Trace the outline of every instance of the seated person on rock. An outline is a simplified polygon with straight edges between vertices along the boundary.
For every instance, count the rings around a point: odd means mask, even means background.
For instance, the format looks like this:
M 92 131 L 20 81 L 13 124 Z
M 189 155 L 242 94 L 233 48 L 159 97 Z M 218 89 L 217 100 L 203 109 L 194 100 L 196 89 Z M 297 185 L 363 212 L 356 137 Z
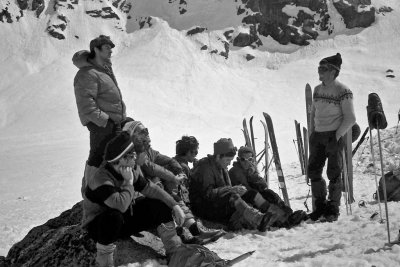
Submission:
M 169 193 L 178 203 L 185 214 L 185 219 L 183 227 L 177 228 L 178 233 L 184 243 L 193 243 L 202 244 L 207 242 L 214 241 L 221 237 L 225 232 L 221 230 L 205 228 L 200 221 L 196 221 L 190 209 L 181 198 L 178 192 L 178 187 L 182 180 L 186 180 L 187 178 L 180 164 L 176 160 L 164 155 L 153 149 L 150 145 L 151 140 L 149 136 L 149 131 L 141 122 L 130 119 L 125 123 L 123 125 L 123 131 L 126 131 L 132 135 L 136 134 L 142 137 L 145 141 L 145 150 L 147 157 L 146 161 L 141 167 L 143 174 Z
M 231 139 L 222 138 L 214 144 L 214 154 L 201 159 L 193 170 L 192 176 L 190 180 L 189 192 L 191 207 L 196 216 L 208 220 L 224 224 L 231 230 L 239 230 L 243 228 L 252 229 L 257 229 L 261 231 L 266 231 L 275 221 L 280 220 L 280 214 L 273 214 L 265 209 L 267 203 L 255 190 L 248 190 L 243 186 L 240 185 L 232 186 L 227 168 L 236 154 L 236 150 Z M 254 203 L 257 209 L 248 204 L 245 200 Z
M 298 224 L 302 221 L 307 219 L 307 215 L 305 211 L 299 210 L 293 213 L 292 209 L 286 205 L 279 195 L 272 190 L 268 188 L 266 181 L 259 174 L 256 166 L 254 160 L 255 155 L 252 149 L 243 145 L 239 150 L 237 160 L 233 163 L 233 167 L 229 171 L 229 175 L 233 186 L 240 185 L 245 186 L 247 190 L 254 190 L 260 194 L 267 202 L 268 204 L 266 208 L 272 212 L 283 212 L 288 219 L 282 222 L 282 224 L 277 223 L 272 226 L 281 226 L 290 227 Z
M 156 228 L 165 248 L 168 257 L 183 243 L 176 233 L 173 215 L 177 224 L 181 225 L 184 221 L 184 213 L 175 200 L 163 190 L 153 183 L 144 178 L 138 165 L 143 164 L 145 160 L 144 145 L 139 136 L 132 136 L 132 143 L 130 134 L 123 132 L 108 142 L 105 151 L 104 160 L 99 169 L 87 182 L 84 194 L 83 207 L 83 220 L 82 225 L 96 242 L 96 260 L 99 266 L 114 266 L 113 257 L 116 241 L 120 238 L 127 237 L 144 230 L 150 230 Z M 136 190 L 145 196 L 134 200 Z

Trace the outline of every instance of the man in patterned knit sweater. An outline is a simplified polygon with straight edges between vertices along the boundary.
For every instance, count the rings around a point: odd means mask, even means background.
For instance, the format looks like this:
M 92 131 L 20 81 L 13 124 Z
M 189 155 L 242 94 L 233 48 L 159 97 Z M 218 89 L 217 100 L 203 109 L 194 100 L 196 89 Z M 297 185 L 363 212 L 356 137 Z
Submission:
M 310 214 L 310 219 L 317 220 L 323 216 L 329 222 L 338 220 L 340 202 L 342 187 L 341 174 L 343 166 L 342 163 L 342 151 L 344 146 L 343 137 L 356 121 L 353 104 L 353 95 L 351 91 L 348 87 L 336 80 L 339 74 L 342 62 L 341 54 L 337 53 L 336 55 L 322 59 L 319 64 L 318 71 L 319 79 L 322 83 L 315 87 L 313 95 L 311 118 L 310 152 L 308 170 L 309 177 L 311 181 L 311 187 L 312 193 L 315 198 L 315 211 Z M 328 199 L 326 199 L 327 194 L 326 183 L 322 176 L 322 174 L 326 159 L 328 159 L 327 174 L 329 180 L 328 193 L 329 191 Z

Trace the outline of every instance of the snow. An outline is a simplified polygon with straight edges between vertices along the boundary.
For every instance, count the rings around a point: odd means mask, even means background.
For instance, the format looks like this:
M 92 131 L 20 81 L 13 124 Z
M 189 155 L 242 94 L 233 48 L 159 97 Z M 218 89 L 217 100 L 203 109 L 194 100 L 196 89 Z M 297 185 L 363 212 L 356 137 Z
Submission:
M 301 210 L 308 191 L 298 163 L 293 141 L 295 137 L 294 119 L 305 125 L 304 87 L 307 82 L 313 87 L 318 84 L 316 68 L 322 58 L 340 52 L 344 58 L 339 80 L 353 90 L 357 121 L 363 131 L 367 125 L 366 107 L 368 93 L 375 92 L 381 97 L 390 128 L 381 132 L 384 141 L 385 171 L 399 166 L 399 134 L 395 134 L 400 95 L 399 82 L 400 49 L 399 45 L 400 5 L 398 1 L 372 0 L 373 6 L 389 5 L 395 10 L 390 13 L 376 14 L 376 24 L 366 29 L 345 30 L 341 19 L 335 10 L 329 9 L 335 25 L 333 36 L 323 36 L 306 47 L 280 45 L 268 37 L 261 40 L 269 46 L 261 49 L 237 48 L 230 51 L 228 59 L 200 50 L 203 43 L 222 52 L 223 33 L 228 26 L 238 31 L 241 19 L 230 15 L 236 9 L 232 1 L 186 1 L 203 8 L 203 13 L 197 17 L 192 13 L 177 19 L 174 12 L 161 9 L 173 7 L 162 4 L 152 20 L 152 27 L 136 31 L 131 26 L 129 33 L 115 31 L 115 21 L 107 21 L 82 15 L 77 10 L 63 12 L 69 19 L 67 39 L 62 41 L 51 38 L 44 31 L 47 20 L 39 20 L 28 12 L 19 23 L 0 25 L 0 36 L 8 36 L 0 42 L 0 188 L 0 255 L 6 255 L 11 246 L 25 236 L 30 229 L 58 215 L 80 200 L 80 184 L 89 147 L 88 131 L 81 126 L 78 118 L 73 90 L 73 78 L 77 70 L 70 60 L 74 52 L 88 47 L 89 40 L 101 33 L 111 36 L 116 45 L 113 55 L 114 69 L 126 103 L 128 115 L 140 120 L 149 128 L 153 146 L 162 153 L 173 156 L 175 141 L 184 134 L 195 135 L 200 142 L 200 158 L 212 152 L 213 143 L 221 137 L 231 137 L 237 147 L 244 144 L 241 128 L 242 119 L 254 115 L 257 150 L 261 149 L 263 143 L 262 112 L 267 112 L 272 116 L 292 207 Z M 370 249 L 379 249 L 387 240 L 385 224 L 379 224 L 379 217 L 370 221 L 371 214 L 380 209 L 371 196 L 375 191 L 374 171 L 367 167 L 370 162 L 369 146 L 362 145 L 354 158 L 354 183 L 356 203 L 352 207 L 354 215 L 346 215 L 345 204 L 341 205 L 341 216 L 336 223 L 304 224 L 289 230 L 282 229 L 264 233 L 245 231 L 233 233 L 207 246 L 228 260 L 250 250 L 256 250 L 255 254 L 236 266 L 397 266 L 400 260 L 400 246 L 394 246 L 393 250 L 364 254 Z M 400 224 L 399 204 L 391 202 L 389 206 L 390 225 L 392 240 L 396 237 Z M 186 36 L 186 30 L 196 25 L 207 27 L 209 31 L 193 36 Z M 79 10 L 97 8 L 94 2 L 80 1 Z M 272 169 L 272 189 L 279 193 L 275 171 Z M 393 69 L 395 78 L 385 78 L 387 69 Z M 367 208 L 358 208 L 357 203 L 361 199 L 367 203 Z M 257 57 L 250 62 L 245 59 L 247 53 Z M 212 17 L 213 12 L 222 12 L 227 16 Z M 151 6 L 138 1 L 143 11 Z M 206 24 L 202 23 L 201 16 L 205 16 Z M 134 6 L 131 12 L 140 12 Z M 157 266 L 151 260 L 148 266 Z

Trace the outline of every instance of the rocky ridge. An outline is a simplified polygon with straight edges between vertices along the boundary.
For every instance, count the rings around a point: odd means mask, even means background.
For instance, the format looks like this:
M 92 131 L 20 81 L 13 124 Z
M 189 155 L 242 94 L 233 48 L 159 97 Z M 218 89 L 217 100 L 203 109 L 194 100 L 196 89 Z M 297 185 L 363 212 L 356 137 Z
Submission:
M 231 46 L 243 47 L 248 46 L 262 46 L 261 36 L 266 37 L 270 36 L 281 44 L 307 45 L 309 41 L 316 39 L 322 31 L 331 34 L 334 30 L 330 16 L 329 3 L 333 2 L 333 6 L 342 17 L 347 28 L 362 27 L 369 27 L 375 20 L 376 9 L 371 5 L 371 0 L 281 0 L 277 1 L 261 0 L 231 0 L 237 11 L 236 15 L 242 18 L 242 25 L 248 32 L 237 32 L 225 40 Z M 85 3 L 81 0 L 5 0 L 0 6 L 0 23 L 19 23 L 28 12 L 32 12 L 37 19 L 48 19 L 46 30 L 50 36 L 61 40 L 68 38 L 67 30 L 69 26 L 69 13 L 74 12 L 83 12 L 87 15 L 96 18 L 110 21 L 117 30 L 127 31 L 128 24 L 135 24 L 138 29 L 151 26 L 151 16 L 136 13 L 133 7 L 141 1 L 135 0 L 91 0 L 90 3 Z M 168 3 L 175 12 L 176 19 L 182 16 L 188 16 L 188 13 L 196 14 L 195 10 L 190 9 L 195 0 L 169 0 Z

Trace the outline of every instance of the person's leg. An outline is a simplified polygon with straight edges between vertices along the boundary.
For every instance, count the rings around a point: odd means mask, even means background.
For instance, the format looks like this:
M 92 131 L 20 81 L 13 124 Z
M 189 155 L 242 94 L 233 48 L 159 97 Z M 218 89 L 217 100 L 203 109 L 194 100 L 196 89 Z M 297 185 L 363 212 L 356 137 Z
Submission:
M 114 261 L 113 256 L 115 248 L 116 247 L 114 243 L 118 238 L 124 222 L 123 215 L 122 213 L 114 209 L 110 209 L 96 217 L 93 221 L 89 224 L 88 229 L 89 236 L 93 238 L 96 242 L 96 261 L 100 267 L 109 267 L 114 266 Z
M 116 134 L 115 129 L 115 124 L 108 120 L 106 127 L 100 127 L 90 121 L 87 127 L 90 133 L 90 150 L 88 159 L 87 164 L 94 167 L 99 167 L 103 160 L 103 156 L 106 145 Z
M 327 135 L 324 133 L 314 132 L 310 138 L 310 152 L 308 168 L 308 175 L 310 179 L 311 183 L 311 188 L 312 194 L 315 199 L 316 210 L 309 215 L 312 220 L 317 220 L 323 214 L 326 204 L 326 197 L 327 193 L 325 180 L 322 178 L 322 174 L 326 159 L 326 151 Z
M 343 162 L 342 151 L 344 146 L 342 140 L 337 141 L 334 132 L 330 139 L 329 145 L 327 146 L 328 164 L 327 170 L 327 174 L 329 181 L 328 191 L 329 191 L 328 199 L 327 208 L 325 216 L 328 221 L 332 221 L 337 220 L 339 214 L 339 210 L 342 188 L 342 184 L 341 175 L 343 167 L 342 160 Z
M 155 199 L 143 198 L 136 202 L 132 207 L 132 214 L 129 210 L 124 215 L 125 223 L 122 232 L 123 236 L 128 236 L 141 231 L 157 228 L 157 231 L 164 245 L 167 255 L 169 255 L 175 251 L 182 243 L 181 239 L 177 235 L 171 209 L 167 205 L 160 201 Z

